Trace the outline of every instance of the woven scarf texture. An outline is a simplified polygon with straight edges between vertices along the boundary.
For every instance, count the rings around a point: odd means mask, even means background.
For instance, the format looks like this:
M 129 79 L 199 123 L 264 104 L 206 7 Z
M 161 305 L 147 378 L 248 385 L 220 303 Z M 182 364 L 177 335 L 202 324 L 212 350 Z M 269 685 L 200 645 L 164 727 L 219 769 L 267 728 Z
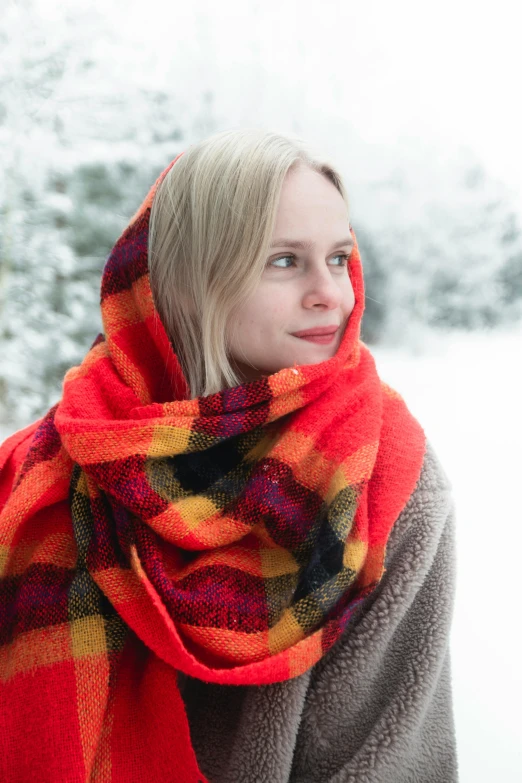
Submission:
M 359 338 L 365 296 L 357 242 L 348 263 L 356 303 L 335 356 L 319 364 L 289 367 L 262 379 L 191 400 L 175 354 L 153 304 L 148 275 L 147 246 L 150 209 L 155 189 L 174 161 L 160 177 L 108 257 L 101 281 L 102 331 L 81 364 L 65 375 L 62 399 L 38 423 L 11 437 L 0 450 L 0 774 L 2 781 L 144 781 L 205 781 L 196 760 L 176 675 L 179 671 L 209 682 L 234 685 L 261 685 L 294 678 L 311 668 L 334 644 L 359 606 L 383 577 L 386 545 L 392 526 L 416 487 L 425 451 L 425 435 L 399 395 L 379 379 L 371 353 Z

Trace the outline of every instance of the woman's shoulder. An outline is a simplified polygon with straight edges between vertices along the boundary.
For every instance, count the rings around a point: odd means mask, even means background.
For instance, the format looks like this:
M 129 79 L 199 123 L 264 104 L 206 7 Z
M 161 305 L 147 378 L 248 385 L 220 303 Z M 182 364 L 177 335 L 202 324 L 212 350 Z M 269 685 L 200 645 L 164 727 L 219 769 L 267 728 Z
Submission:
M 317 780 L 357 780 L 375 783 L 382 780 L 445 783 L 456 781 L 456 756 L 448 649 L 455 588 L 454 513 L 451 495 L 451 484 L 432 445 L 428 443 L 420 475 L 415 489 L 393 527 L 386 551 L 385 572 L 374 592 L 367 597 L 337 642 L 313 669 L 296 746 L 295 770 L 297 779 L 306 783 Z
M 444 528 L 447 524 L 449 515 L 453 518 L 453 502 L 452 484 L 431 441 L 427 440 L 424 457 L 419 477 L 413 492 L 392 527 L 387 547 L 386 565 L 389 565 L 401 543 L 413 545 L 415 541 L 422 545 L 426 556 L 433 554 Z
M 451 492 L 452 488 L 452 484 L 433 445 L 430 440 L 427 440 L 425 454 L 420 477 L 416 488 L 416 492 L 439 492 L 444 495 Z

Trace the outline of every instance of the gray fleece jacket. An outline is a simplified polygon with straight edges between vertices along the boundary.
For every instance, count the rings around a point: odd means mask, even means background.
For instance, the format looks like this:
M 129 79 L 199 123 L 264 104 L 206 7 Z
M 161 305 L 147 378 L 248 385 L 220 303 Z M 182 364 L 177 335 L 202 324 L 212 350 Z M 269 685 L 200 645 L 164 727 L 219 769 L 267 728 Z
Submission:
M 449 482 L 429 443 L 418 485 L 393 528 L 386 552 L 386 571 L 377 589 L 368 597 L 335 645 L 309 672 L 290 681 L 263 686 L 228 686 L 209 684 L 180 674 L 180 687 L 186 706 L 194 748 L 201 768 L 211 783 L 452 783 L 457 780 L 456 747 L 451 694 L 449 640 L 455 585 L 454 514 Z

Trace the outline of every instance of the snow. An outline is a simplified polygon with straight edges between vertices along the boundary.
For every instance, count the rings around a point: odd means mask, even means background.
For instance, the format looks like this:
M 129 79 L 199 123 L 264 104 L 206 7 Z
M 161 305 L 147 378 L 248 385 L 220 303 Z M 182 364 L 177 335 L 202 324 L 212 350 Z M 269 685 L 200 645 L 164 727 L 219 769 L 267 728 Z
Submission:
M 522 547 L 522 514 L 520 502 L 521 447 L 522 439 L 521 382 L 522 329 L 509 332 L 463 334 L 451 333 L 432 341 L 428 353 L 409 354 L 379 349 L 373 351 L 381 377 L 401 393 L 434 446 L 453 486 L 457 515 L 457 590 L 451 640 L 453 690 L 461 782 L 481 783 L 495 779 L 510 783 L 522 780 L 522 723 L 520 719 L 522 675 L 517 657 L 521 648 L 520 597 L 519 576 Z

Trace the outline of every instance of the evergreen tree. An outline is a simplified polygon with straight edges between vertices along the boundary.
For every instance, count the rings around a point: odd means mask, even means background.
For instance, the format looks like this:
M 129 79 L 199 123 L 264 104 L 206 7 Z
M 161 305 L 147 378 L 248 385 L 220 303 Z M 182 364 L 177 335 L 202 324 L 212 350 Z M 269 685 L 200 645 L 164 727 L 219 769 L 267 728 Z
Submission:
M 62 378 L 67 368 L 80 362 L 101 328 L 99 309 L 100 276 L 107 254 L 165 164 L 179 152 L 181 140 L 198 128 L 206 133 L 213 132 L 212 93 L 208 91 L 183 110 L 173 94 L 141 87 L 111 72 L 111 58 L 117 62 L 119 41 L 97 13 L 79 10 L 54 20 L 49 36 L 38 24 L 43 17 L 35 13 L 40 0 L 24 0 L 13 10 L 2 30 L 4 72 L 0 72 L 0 176 L 4 185 L 0 190 L 0 424 L 21 425 L 40 415 L 59 398 Z M 90 58 L 90 41 L 94 36 L 111 44 L 95 61 Z
M 359 233 L 364 232 L 371 237 L 368 292 L 371 297 L 372 253 L 378 260 L 379 288 L 386 292 L 385 314 L 380 317 L 380 334 L 382 339 L 395 345 L 408 342 L 409 337 L 425 327 L 474 329 L 492 327 L 518 319 L 522 313 L 522 233 L 519 220 L 512 208 L 508 189 L 489 176 L 473 156 L 461 150 L 449 157 L 433 152 L 431 156 L 419 145 L 418 149 L 410 148 L 390 174 L 379 181 L 360 183 L 357 195 Z

